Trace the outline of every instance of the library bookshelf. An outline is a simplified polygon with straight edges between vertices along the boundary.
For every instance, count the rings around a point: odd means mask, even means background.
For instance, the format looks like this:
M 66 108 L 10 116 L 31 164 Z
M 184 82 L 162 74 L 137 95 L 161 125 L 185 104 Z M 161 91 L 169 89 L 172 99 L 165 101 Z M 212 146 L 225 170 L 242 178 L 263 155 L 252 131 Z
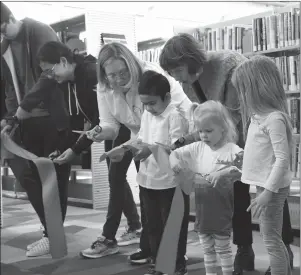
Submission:
M 248 59 L 255 55 L 264 55 L 273 59 L 279 68 L 283 78 L 284 89 L 286 93 L 288 102 L 289 112 L 291 116 L 294 130 L 294 143 L 292 157 L 290 165 L 293 175 L 293 180 L 288 200 L 289 204 L 292 228 L 300 231 L 300 177 L 301 179 L 300 164 L 301 153 L 300 144 L 300 132 L 301 110 L 300 100 L 301 86 L 300 82 L 301 78 L 300 49 L 301 49 L 300 36 L 300 17 L 301 3 L 295 3 L 280 8 L 276 8 L 272 11 L 252 15 L 245 17 L 204 26 L 197 29 L 199 40 L 207 51 L 232 50 L 237 51 L 242 54 Z M 250 189 L 251 197 L 255 198 L 256 192 L 256 188 L 252 187 Z M 252 219 L 253 224 L 258 224 L 259 221 Z

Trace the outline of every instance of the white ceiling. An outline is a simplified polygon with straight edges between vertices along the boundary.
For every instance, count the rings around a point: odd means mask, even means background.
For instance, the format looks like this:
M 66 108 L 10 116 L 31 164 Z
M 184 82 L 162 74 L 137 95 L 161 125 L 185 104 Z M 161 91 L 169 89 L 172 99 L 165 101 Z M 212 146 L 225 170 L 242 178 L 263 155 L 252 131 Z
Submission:
M 5 2 L 17 18 L 31 17 L 49 24 L 55 22 L 81 14 L 84 9 L 88 9 L 108 11 L 119 13 L 127 13 L 136 14 L 150 18 L 169 18 L 194 23 L 197 25 L 204 25 L 217 22 L 223 19 L 226 20 L 245 16 L 261 12 L 272 9 L 272 5 L 278 4 L 281 2 L 271 2 L 267 5 L 254 2 L 181 2 L 125 2 L 65 2 Z M 62 14 L 64 6 L 64 13 Z

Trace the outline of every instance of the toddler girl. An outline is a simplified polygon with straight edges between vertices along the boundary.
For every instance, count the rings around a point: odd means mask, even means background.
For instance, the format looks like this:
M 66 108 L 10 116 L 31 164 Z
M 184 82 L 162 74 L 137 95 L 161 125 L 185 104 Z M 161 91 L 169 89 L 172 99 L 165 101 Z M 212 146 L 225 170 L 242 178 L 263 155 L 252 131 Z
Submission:
M 235 126 L 226 108 L 220 103 L 216 101 L 208 101 L 200 105 L 198 104 L 193 104 L 192 109 L 193 122 L 200 135 L 201 140 L 175 150 L 171 153 L 170 158 L 171 168 L 176 172 L 182 169 L 189 169 L 196 174 L 195 182 L 196 219 L 195 228 L 199 235 L 204 251 L 204 259 L 206 271 L 206 275 L 217 275 L 217 252 L 221 260 L 223 275 L 233 275 L 233 264 L 231 247 L 230 242 L 232 223 L 233 207 L 233 182 L 240 178 L 240 170 L 234 165 L 241 162 L 243 150 L 236 145 L 237 135 Z

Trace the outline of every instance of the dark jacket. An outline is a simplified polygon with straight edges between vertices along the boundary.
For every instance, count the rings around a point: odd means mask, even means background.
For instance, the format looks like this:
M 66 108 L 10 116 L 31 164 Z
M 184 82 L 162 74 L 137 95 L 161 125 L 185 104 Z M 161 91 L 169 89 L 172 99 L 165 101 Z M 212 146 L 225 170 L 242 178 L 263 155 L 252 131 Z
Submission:
M 22 99 L 29 92 L 38 80 L 42 72 L 37 59 L 36 56 L 40 47 L 50 41 L 60 41 L 53 29 L 47 25 L 29 18 L 25 18 L 23 21 L 22 28 L 20 32 L 20 44 L 22 44 L 22 61 L 19 69 L 23 75 L 23 79 L 21 80 L 17 70 L 17 72 L 20 91 Z M 5 97 L 5 101 L 7 113 L 8 116 L 14 115 L 18 107 L 17 99 L 10 71 L 2 55 L 4 54 L 8 46 L 11 42 L 5 39 L 1 44 L 1 72 L 4 88 L 5 86 L 5 96 L 2 95 L 1 98 Z M 37 107 L 41 109 L 45 108 L 42 103 Z M 14 61 L 15 65 L 16 61 Z
M 99 124 L 99 117 L 96 92 L 97 79 L 96 70 L 96 59 L 90 55 L 86 57 L 79 55 L 75 55 L 74 59 L 76 66 L 74 73 L 74 81 L 58 84 L 46 71 L 42 76 L 37 84 L 34 88 L 23 100 L 20 106 L 25 110 L 29 112 L 42 101 L 44 102 L 53 118 L 56 125 L 60 125 L 62 118 L 61 116 L 62 108 L 59 104 L 64 96 L 66 100 L 63 100 L 68 107 L 69 114 L 71 115 L 71 119 L 74 117 L 78 117 L 81 119 L 90 122 L 92 128 Z M 82 135 L 71 148 L 77 154 L 81 153 L 81 152 L 92 144 L 91 140 L 87 139 L 86 135 Z M 53 88 L 57 85 L 60 89 L 58 92 Z M 69 103 L 69 99 L 73 99 L 73 101 Z M 73 104 L 77 100 L 78 104 Z M 82 122 L 81 129 L 84 126 Z M 71 111 L 69 107 L 69 106 L 71 106 Z
M 91 124 L 90 130 L 99 124 L 99 116 L 97 100 L 96 87 L 97 83 L 96 62 L 96 58 L 91 55 L 84 57 L 80 55 L 75 55 L 75 61 L 77 65 L 74 72 L 74 82 L 65 83 L 61 84 L 61 88 L 63 89 L 69 112 L 71 118 L 81 118 Z M 94 141 L 87 139 L 86 135 L 82 135 L 71 148 L 76 154 L 80 154 L 84 150 L 88 148 Z M 78 102 L 78 108 L 72 104 L 76 100 L 73 91 L 76 91 L 76 95 Z M 69 98 L 74 99 L 69 105 Z M 69 106 L 72 106 L 70 111 Z M 70 91 L 70 97 L 68 96 Z

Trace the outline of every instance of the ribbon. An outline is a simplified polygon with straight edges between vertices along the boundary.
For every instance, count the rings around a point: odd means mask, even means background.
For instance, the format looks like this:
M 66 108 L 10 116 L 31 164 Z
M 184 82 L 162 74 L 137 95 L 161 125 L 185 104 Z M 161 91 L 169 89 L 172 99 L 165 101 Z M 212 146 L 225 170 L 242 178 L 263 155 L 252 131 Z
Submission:
M 193 183 L 194 173 L 188 170 L 183 170 L 178 174 L 176 175 L 175 179 L 178 184 L 177 185 L 172 202 L 170 211 L 164 230 L 158 251 L 156 261 L 156 270 L 164 273 L 171 274 L 175 272 L 177 256 L 179 238 L 183 219 L 184 215 L 184 198 L 182 192 L 189 196 L 193 189 Z M 149 148 L 152 152 L 152 153 L 160 168 L 165 171 L 173 173 L 170 166 L 169 161 L 169 156 L 167 152 L 160 146 L 149 146 Z
M 55 167 L 52 161 L 48 158 L 38 157 L 35 155 L 17 145 L 14 141 L 11 140 L 7 134 L 1 134 L 1 142 L 4 147 L 10 152 L 20 157 L 28 160 L 33 161 L 37 168 L 40 178 L 42 185 L 42 196 L 44 208 L 45 218 L 47 230 L 50 246 L 50 253 L 52 257 L 57 259 L 63 257 L 67 255 L 67 247 L 64 229 L 63 225 L 59 194 L 58 187 L 57 177 Z

